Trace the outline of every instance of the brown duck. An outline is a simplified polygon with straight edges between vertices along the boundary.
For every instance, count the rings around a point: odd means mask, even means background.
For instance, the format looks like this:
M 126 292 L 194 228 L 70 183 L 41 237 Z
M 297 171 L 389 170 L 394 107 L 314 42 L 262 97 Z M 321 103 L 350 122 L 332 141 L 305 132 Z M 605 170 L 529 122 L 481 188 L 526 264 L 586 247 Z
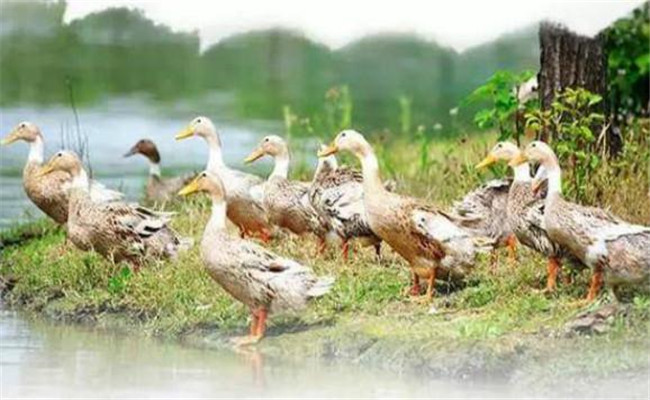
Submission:
M 72 176 L 66 171 L 55 171 L 45 176 L 39 176 L 44 159 L 44 139 L 40 130 L 36 125 L 30 122 L 20 122 L 2 141 L 2 145 L 8 145 L 20 140 L 27 142 L 29 146 L 29 155 L 23 171 L 23 185 L 25 192 L 31 201 L 42 211 L 56 222 L 64 225 L 68 219 L 68 188 L 72 181 Z M 94 180 L 89 180 L 89 195 L 91 200 L 98 203 L 118 200 L 124 197 L 122 193 L 109 189 Z
M 363 179 L 364 204 L 367 218 L 372 231 L 389 245 L 409 263 L 412 270 L 413 282 L 411 294 L 419 294 L 419 278 L 427 280 L 426 300 L 432 299 L 436 279 L 445 277 L 462 278 L 473 265 L 473 259 L 469 266 L 455 261 L 468 259 L 457 255 L 470 251 L 475 254 L 488 238 L 472 238 L 470 233 L 458 225 L 450 216 L 434 207 L 413 198 L 388 191 L 383 185 L 379 175 L 379 163 L 371 146 L 360 133 L 352 130 L 343 130 L 329 147 L 319 153 L 319 156 L 324 157 L 342 150 L 350 151 L 361 160 Z
M 179 190 L 192 180 L 196 174 L 194 173 L 176 177 L 166 178 L 161 177 L 160 165 L 161 159 L 159 152 L 154 142 L 148 139 L 140 139 L 123 157 L 129 157 L 136 154 L 144 155 L 149 162 L 149 176 L 145 190 L 145 199 L 152 202 L 166 202 L 172 200 Z
M 188 240 L 179 238 L 168 226 L 171 214 L 155 212 L 135 204 L 127 204 L 122 202 L 96 203 L 91 200 L 89 192 L 89 179 L 78 156 L 71 151 L 58 151 L 39 172 L 40 177 L 46 177 L 61 170 L 73 177 L 70 188 L 67 228 L 68 237 L 75 246 L 84 251 L 94 250 L 106 258 L 115 262 L 127 261 L 137 268 L 145 257 L 161 258 L 172 257 L 189 244 Z

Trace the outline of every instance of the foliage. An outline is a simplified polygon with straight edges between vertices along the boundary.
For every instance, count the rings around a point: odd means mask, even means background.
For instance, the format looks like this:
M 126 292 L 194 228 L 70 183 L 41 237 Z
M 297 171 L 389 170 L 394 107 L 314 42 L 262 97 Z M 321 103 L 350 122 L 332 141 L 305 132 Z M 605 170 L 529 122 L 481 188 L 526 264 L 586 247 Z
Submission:
M 620 19 L 605 31 L 606 48 L 608 56 L 608 89 L 612 107 L 620 114 L 644 114 L 648 116 L 650 76 L 650 51 L 649 47 L 650 39 L 650 3 L 646 2 L 634 11 L 630 17 Z
M 295 135 L 301 136 L 316 137 L 323 139 L 330 138 L 341 130 L 350 128 L 352 124 L 353 112 L 353 103 L 347 86 L 333 87 L 328 90 L 325 95 L 325 100 L 321 107 L 309 117 L 302 117 L 294 113 L 291 107 L 287 105 L 283 108 L 284 114 L 285 131 L 288 138 Z
M 462 101 L 461 106 L 465 107 L 477 103 L 487 105 L 474 114 L 474 123 L 481 129 L 498 129 L 500 140 L 513 138 L 518 142 L 524 128 L 518 125 L 517 112 L 522 108 L 529 111 L 537 107 L 537 102 L 532 100 L 520 105 L 515 89 L 535 75 L 531 70 L 516 74 L 506 70 L 498 70 L 486 82 L 475 90 Z
M 602 114 L 593 112 L 594 108 L 602 101 L 602 97 L 582 88 L 567 88 L 564 92 L 556 94 L 555 98 L 549 110 L 536 110 L 526 115 L 526 127 L 539 134 L 544 128 L 554 132 L 554 141 L 552 145 L 564 168 L 572 172 L 571 179 L 564 179 L 565 193 L 571 198 L 578 200 L 584 200 L 589 180 L 600 164 L 605 151 L 604 142 L 605 138 L 603 126 L 605 119 Z M 599 156 L 598 149 L 603 152 Z
M 128 267 L 124 266 L 117 273 L 108 280 L 107 290 L 112 294 L 119 294 L 123 292 L 128 282 L 132 275 L 131 271 Z
M 110 96 L 143 95 L 159 102 L 190 98 L 210 113 L 226 109 L 236 117 L 278 119 L 282 117 L 282 105 L 290 104 L 295 114 L 310 115 L 321 112 L 322 94 L 330 87 L 348 87 L 355 96 L 355 123 L 366 130 L 388 127 L 396 134 L 400 133 L 395 102 L 401 95 L 411 99 L 411 128 L 438 121 L 447 127 L 448 111 L 478 82 L 486 78 L 497 68 L 536 68 L 538 63 L 537 35 L 534 28 L 467 50 L 461 54 L 432 42 L 410 35 L 379 35 L 358 40 L 341 49 L 333 50 L 297 32 L 279 29 L 270 29 L 237 34 L 210 45 L 200 46 L 197 32 L 178 32 L 151 20 L 136 9 L 112 8 L 67 22 L 63 19 L 66 9 L 65 1 L 2 1 L 0 7 L 0 102 L 4 105 L 31 102 L 42 104 L 67 103 L 66 81 L 73 85 L 80 107 Z M 220 100 L 218 109 L 213 108 L 212 99 Z

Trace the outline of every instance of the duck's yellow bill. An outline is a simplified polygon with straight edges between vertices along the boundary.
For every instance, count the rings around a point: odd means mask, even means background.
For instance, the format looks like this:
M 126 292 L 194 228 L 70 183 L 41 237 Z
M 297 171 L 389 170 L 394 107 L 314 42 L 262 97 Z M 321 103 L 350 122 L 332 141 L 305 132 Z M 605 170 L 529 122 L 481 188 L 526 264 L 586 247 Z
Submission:
M 245 159 L 244 162 L 248 164 L 253 162 L 262 157 L 266 154 L 265 153 L 262 149 L 256 149 L 248 155 Z
M 333 154 L 337 153 L 339 150 L 337 145 L 333 143 L 321 150 L 317 152 L 318 157 L 326 157 Z
M 46 175 L 54 171 L 54 167 L 48 164 L 44 166 L 43 166 L 39 172 L 38 171 L 37 177 L 41 177 Z
M 194 135 L 194 130 L 192 129 L 193 128 L 189 126 L 175 136 L 176 141 L 177 140 L 180 140 L 188 138 Z
M 0 141 L 0 145 L 7 145 L 12 143 L 18 140 L 18 136 L 13 132 L 12 132 Z
M 508 164 L 509 166 L 514 167 L 522 164 L 528 161 L 528 160 L 524 153 L 520 153 L 520 154 L 511 160 Z
M 177 194 L 180 196 L 185 196 L 196 192 L 200 190 L 199 184 L 198 183 L 198 179 L 200 178 L 196 178 L 180 190 Z
M 476 169 L 481 169 L 493 164 L 494 163 L 497 161 L 496 157 L 495 157 L 491 154 L 487 155 L 482 161 L 475 166 Z

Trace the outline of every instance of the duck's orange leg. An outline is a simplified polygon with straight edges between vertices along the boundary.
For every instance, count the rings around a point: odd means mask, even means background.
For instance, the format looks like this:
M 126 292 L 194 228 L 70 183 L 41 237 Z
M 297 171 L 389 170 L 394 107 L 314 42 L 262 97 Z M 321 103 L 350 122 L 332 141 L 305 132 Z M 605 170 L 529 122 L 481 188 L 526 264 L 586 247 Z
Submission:
M 547 282 L 545 292 L 552 292 L 556 290 L 556 285 L 558 272 L 560 268 L 560 262 L 556 257 L 551 257 L 548 259 L 547 270 Z
M 258 325 L 259 319 L 257 314 L 255 311 L 251 311 L 252 320 L 250 325 L 249 336 L 255 336 L 256 333 L 258 329 Z
M 267 310 L 263 307 L 256 310 L 251 310 L 252 319 L 249 332 L 249 335 L 241 337 L 233 338 L 232 341 L 236 346 L 244 346 L 254 344 L 258 342 L 263 338 L 266 328 Z
M 258 341 L 262 339 L 265 335 L 267 318 L 268 316 L 268 312 L 266 308 L 260 308 L 257 312 L 258 322 L 256 331 L 254 335 L 257 339 Z
M 341 251 L 343 256 L 343 258 L 347 263 L 349 256 L 349 241 L 346 239 L 344 239 L 342 245 Z
M 414 271 L 412 274 L 412 282 L 409 294 L 412 296 L 419 296 L 421 291 L 419 277 Z
M 597 296 L 602 286 L 603 282 L 603 272 L 602 267 L 599 265 L 595 267 L 592 275 L 590 287 L 586 299 L 587 302 L 592 302 Z
M 263 242 L 263 243 L 267 244 L 270 242 L 271 238 L 270 232 L 266 229 L 262 229 L 260 233 L 260 237 Z
M 433 298 L 434 294 L 435 283 L 436 275 L 436 268 L 432 268 L 430 276 L 429 276 L 427 281 L 428 285 L 427 286 L 426 297 L 427 301 L 431 302 Z
M 506 245 L 508 250 L 509 260 L 512 266 L 516 265 L 517 255 L 516 249 L 517 247 L 517 240 L 514 234 L 511 234 L 506 240 Z

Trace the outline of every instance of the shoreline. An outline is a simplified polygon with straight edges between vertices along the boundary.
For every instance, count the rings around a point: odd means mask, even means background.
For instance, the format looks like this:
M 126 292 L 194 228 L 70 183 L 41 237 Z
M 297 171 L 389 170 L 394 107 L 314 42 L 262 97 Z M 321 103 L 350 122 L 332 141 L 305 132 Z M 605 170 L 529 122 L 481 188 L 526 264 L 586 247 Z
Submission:
M 383 265 L 376 265 L 373 252 L 358 251 L 357 258 L 348 265 L 338 259 L 316 260 L 313 266 L 318 273 L 336 271 L 338 282 L 331 295 L 319 299 L 300 316 L 280 315 L 271 318 L 267 338 L 250 350 L 266 356 L 289 361 L 311 361 L 360 365 L 400 373 L 418 373 L 432 379 L 499 382 L 526 389 L 540 384 L 551 389 L 555 382 L 577 380 L 584 389 L 612 376 L 634 377 L 635 381 L 648 376 L 650 351 L 650 314 L 647 297 L 637 297 L 636 302 L 612 308 L 606 298 L 601 298 L 602 303 L 585 310 L 572 305 L 588 282 L 588 275 L 577 277 L 579 284 L 561 288 L 555 296 L 545 297 L 533 288 L 544 284 L 545 276 L 538 258 L 521 255 L 521 267 L 513 274 L 510 266 L 504 265 L 495 274 L 486 267 L 460 291 L 437 295 L 434 301 L 435 313 L 429 314 L 429 308 L 404 298 L 401 292 L 409 274 L 399 259 L 386 250 Z M 67 248 L 62 254 L 63 232 L 44 220 L 2 233 L 2 242 L 11 244 L 2 248 L 0 255 L 0 277 L 5 284 L 2 288 L 2 299 L 8 307 L 55 323 L 78 324 L 96 329 L 157 338 L 201 349 L 233 350 L 228 338 L 245 334 L 247 329 L 247 311 L 222 291 L 204 272 L 197 248 L 175 261 L 152 263 L 136 275 L 122 275 L 124 268 L 110 264 L 95 254 Z M 284 246 L 279 251 L 297 258 L 315 251 L 315 244 L 293 240 L 272 246 Z M 196 237 L 203 225 L 189 217 L 184 230 Z M 196 217 L 204 203 L 186 204 L 185 214 Z M 604 317 L 597 314 L 604 309 L 610 310 Z

